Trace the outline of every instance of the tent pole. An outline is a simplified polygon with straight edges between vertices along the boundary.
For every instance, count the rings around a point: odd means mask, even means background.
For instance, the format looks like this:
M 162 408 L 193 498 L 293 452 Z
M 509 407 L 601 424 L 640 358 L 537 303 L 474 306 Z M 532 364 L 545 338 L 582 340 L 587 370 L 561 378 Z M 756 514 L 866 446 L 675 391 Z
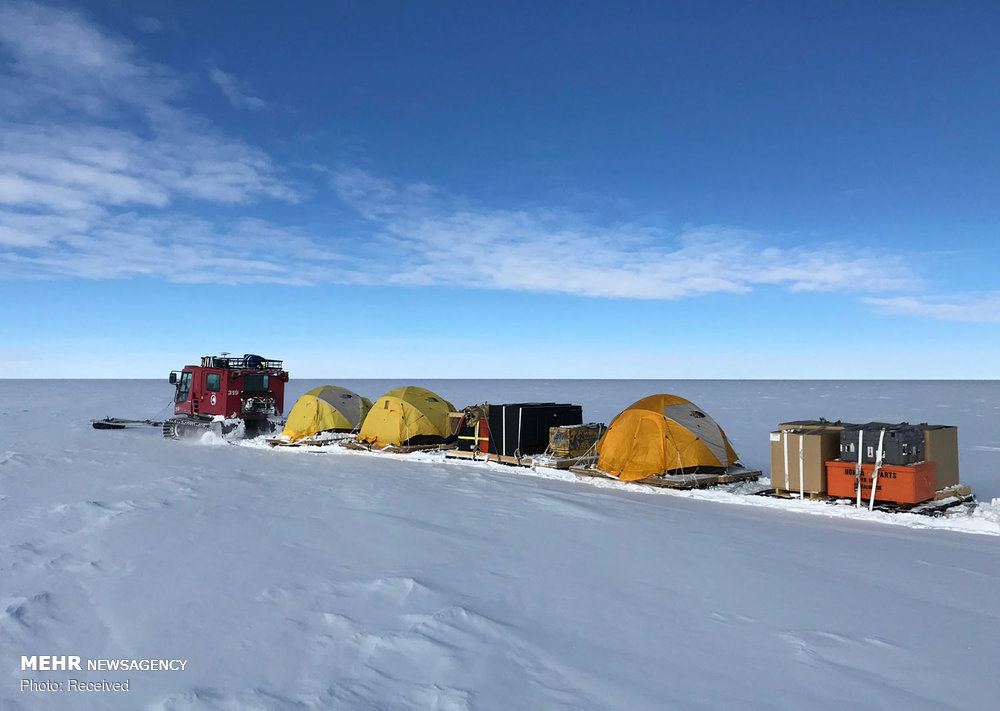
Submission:
M 873 511 L 874 502 L 876 494 L 878 476 L 883 460 L 883 443 L 886 430 L 883 428 L 880 433 L 878 445 L 878 450 L 876 454 L 876 463 L 873 475 L 872 490 L 869 507 L 869 511 Z

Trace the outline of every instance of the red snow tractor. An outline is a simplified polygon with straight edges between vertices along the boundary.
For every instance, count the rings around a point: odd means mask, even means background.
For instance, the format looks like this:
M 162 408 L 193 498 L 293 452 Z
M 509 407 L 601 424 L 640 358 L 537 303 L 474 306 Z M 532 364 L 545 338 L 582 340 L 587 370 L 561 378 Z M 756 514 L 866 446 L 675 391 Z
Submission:
M 200 366 L 187 365 L 180 371 L 171 371 L 168 381 L 175 386 L 174 414 L 181 416 L 166 420 L 162 427 L 164 437 L 178 439 L 216 429 L 220 435 L 228 435 L 242 423 L 244 427 L 244 436 L 251 437 L 273 431 L 274 425 L 270 418 L 280 416 L 283 410 L 284 386 L 288 379 L 288 373 L 282 369 L 282 361 L 268 359 L 252 354 L 246 354 L 242 357 L 229 357 L 225 352 L 220 356 L 204 356 Z
M 238 436 L 251 437 L 275 431 L 275 420 L 282 414 L 284 402 L 284 387 L 289 378 L 280 360 L 267 359 L 251 353 L 236 358 L 224 352 L 219 356 L 202 356 L 200 365 L 188 365 L 169 374 L 169 382 L 175 386 L 174 417 L 161 422 L 112 418 L 91 421 L 95 429 L 122 429 L 132 426 L 160 426 L 165 439 L 177 439 L 200 435 L 211 431 L 221 436 Z

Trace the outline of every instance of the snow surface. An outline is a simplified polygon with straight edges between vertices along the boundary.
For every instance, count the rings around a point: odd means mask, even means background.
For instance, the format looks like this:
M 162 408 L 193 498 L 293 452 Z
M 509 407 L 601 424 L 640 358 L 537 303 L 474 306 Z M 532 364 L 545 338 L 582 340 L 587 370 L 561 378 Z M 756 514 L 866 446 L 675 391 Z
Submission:
M 0 384 L 0 709 L 231 709 L 340 708 L 360 709 L 991 708 L 1000 696 L 995 661 L 1000 650 L 1000 581 L 999 386 L 996 382 L 421 381 L 457 406 L 485 401 L 554 400 L 583 404 L 586 419 L 604 421 L 641 396 L 661 392 L 684 395 L 704 408 L 724 427 L 747 465 L 767 469 L 768 433 L 779 421 L 818 417 L 958 424 L 962 478 L 983 502 L 972 515 L 938 520 L 873 514 L 812 502 L 784 502 L 721 492 L 674 493 L 611 482 L 577 480 L 572 474 L 456 462 L 436 455 L 380 456 L 333 448 L 273 450 L 262 446 L 164 441 L 157 430 L 95 431 L 90 417 L 165 417 L 172 389 L 160 381 L 4 381 Z M 21 672 L 20 656 L 71 653 L 87 658 L 188 658 L 184 672 Z M 20 692 L 20 679 L 131 679 L 129 692 Z M 337 381 L 373 399 L 401 382 Z M 288 402 L 315 385 L 321 381 L 291 381 Z

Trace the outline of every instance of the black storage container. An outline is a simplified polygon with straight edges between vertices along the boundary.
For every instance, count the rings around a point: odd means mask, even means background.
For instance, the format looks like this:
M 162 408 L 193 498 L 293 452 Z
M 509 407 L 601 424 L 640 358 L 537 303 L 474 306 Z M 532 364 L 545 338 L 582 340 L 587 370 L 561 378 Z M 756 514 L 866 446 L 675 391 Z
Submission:
M 859 431 L 863 431 L 862 446 L 862 463 L 875 463 L 881 430 L 886 429 L 882 445 L 884 451 L 882 463 L 888 465 L 908 465 L 924 461 L 924 438 L 921 428 L 906 423 L 892 424 L 874 422 L 845 429 L 840 432 L 840 459 L 854 462 L 858 461 L 858 451 Z
M 500 405 L 490 405 L 489 411 L 490 453 L 511 456 L 523 456 L 543 453 L 549 445 L 549 427 L 564 425 L 578 425 L 583 423 L 582 407 L 578 405 L 551 403 L 509 403 Z
M 484 446 L 489 440 L 489 405 L 484 403 L 477 405 L 470 405 L 463 409 L 461 423 L 456 432 L 455 446 L 459 451 L 470 451 L 477 450 L 485 452 Z
M 480 442 L 488 439 L 489 435 L 488 420 L 483 420 L 473 419 L 467 418 L 463 422 L 457 433 L 456 442 L 456 448 L 461 451 L 467 451 L 480 450 Z

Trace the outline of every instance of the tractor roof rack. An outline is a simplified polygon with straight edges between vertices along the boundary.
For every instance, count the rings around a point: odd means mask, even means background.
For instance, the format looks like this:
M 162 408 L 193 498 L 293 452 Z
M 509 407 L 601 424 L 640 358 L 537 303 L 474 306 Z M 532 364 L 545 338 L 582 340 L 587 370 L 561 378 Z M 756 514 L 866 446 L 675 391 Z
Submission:
M 254 354 L 246 354 L 241 357 L 231 357 L 225 354 L 221 356 L 202 356 L 201 361 L 201 367 L 239 370 L 243 369 L 258 370 L 281 370 L 283 366 L 283 360 L 267 359 Z

